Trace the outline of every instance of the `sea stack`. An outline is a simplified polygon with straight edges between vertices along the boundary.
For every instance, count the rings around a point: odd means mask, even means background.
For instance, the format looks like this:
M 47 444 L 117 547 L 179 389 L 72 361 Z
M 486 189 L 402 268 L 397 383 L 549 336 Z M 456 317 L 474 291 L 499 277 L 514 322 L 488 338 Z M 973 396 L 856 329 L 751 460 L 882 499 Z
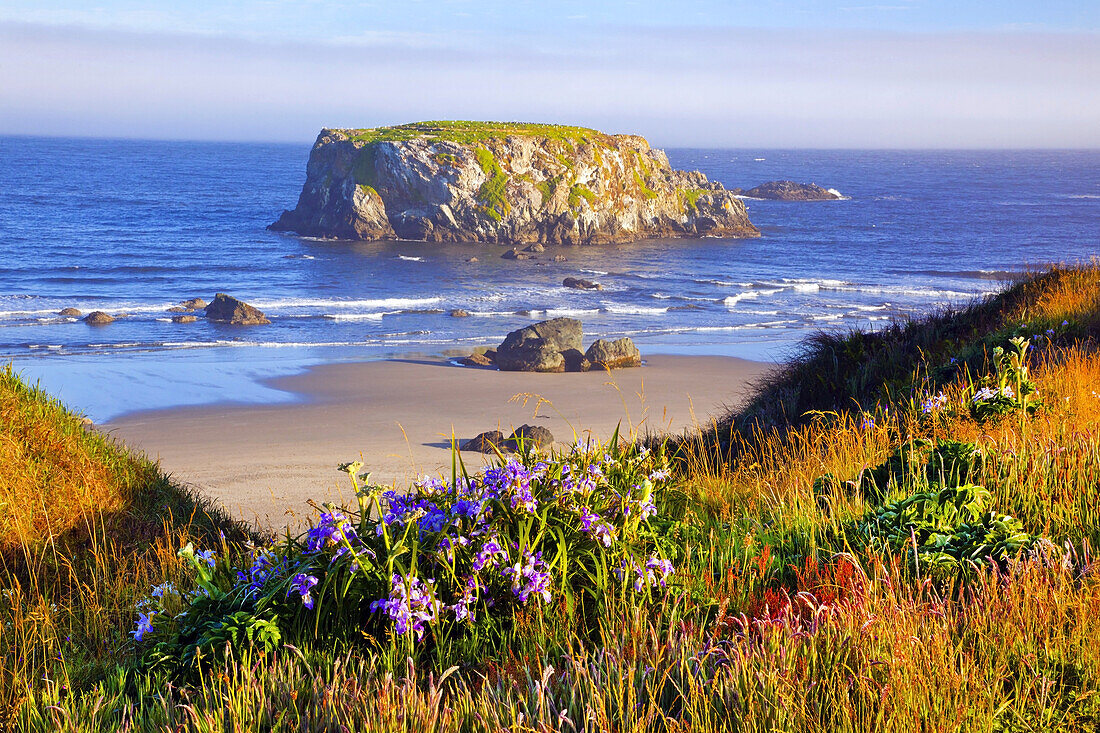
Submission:
M 743 201 L 701 173 L 672 170 L 664 151 L 651 148 L 644 138 L 633 135 L 609 135 L 591 129 L 541 124 L 470 122 L 428 122 L 373 129 L 324 129 L 316 140 L 307 168 L 307 177 L 295 209 L 285 212 L 270 228 L 312 236 L 365 240 L 396 238 L 427 241 L 471 241 L 513 245 L 590 244 L 660 237 L 759 237 L 759 232 L 749 221 Z

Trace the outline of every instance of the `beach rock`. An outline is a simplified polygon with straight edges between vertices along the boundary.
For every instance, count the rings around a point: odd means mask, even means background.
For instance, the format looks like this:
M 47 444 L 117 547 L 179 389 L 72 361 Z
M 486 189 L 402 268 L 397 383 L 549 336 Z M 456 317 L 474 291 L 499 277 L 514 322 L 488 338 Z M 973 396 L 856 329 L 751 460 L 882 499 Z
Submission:
M 68 307 L 59 311 L 58 315 L 66 317 L 78 317 L 82 316 L 82 312 L 78 309 L 70 307 Z
M 262 312 L 246 303 L 224 293 L 218 293 L 210 304 L 205 307 L 206 318 L 210 321 L 235 325 L 259 325 L 271 323 Z
M 102 311 L 93 311 L 83 318 L 83 321 L 91 325 L 106 325 L 115 321 L 115 318 L 108 314 Z
M 93 428 L 95 424 L 93 420 L 85 415 L 80 418 L 80 423 L 83 428 L 88 429 Z
M 179 305 L 185 308 L 194 310 L 206 308 L 207 302 L 201 298 L 196 297 L 188 300 L 182 301 Z
M 602 285 L 586 279 L 570 277 L 566 277 L 563 281 L 563 286 L 569 288 L 587 290 L 602 290 Z
M 560 254 L 556 254 L 551 258 L 553 262 L 566 262 L 567 258 L 563 255 Z
M 540 338 L 534 337 L 510 346 L 503 344 L 498 350 L 496 362 L 499 369 L 503 371 L 515 371 L 557 373 L 565 371 L 565 363 L 562 351 L 552 344 Z
M 372 129 L 322 129 L 307 163 L 306 180 L 295 208 L 284 213 L 270 228 L 310 236 L 368 240 L 401 237 L 428 241 L 483 242 L 517 246 L 622 242 L 661 237 L 697 237 L 701 232 L 723 237 L 754 237 L 760 234 L 748 219 L 744 203 L 701 173 L 672 170 L 664 151 L 651 148 L 645 139 L 635 135 L 608 135 L 592 129 L 532 124 L 468 122 L 431 122 Z
M 589 371 L 591 367 L 591 363 L 579 349 L 569 349 L 562 352 L 565 365 L 565 371 L 570 372 L 585 372 Z
M 198 318 L 194 315 L 176 315 L 171 318 L 173 323 L 182 324 L 192 323 L 197 322 Z
M 498 430 L 495 430 L 482 433 L 460 445 L 460 451 L 474 451 L 484 453 L 493 453 L 495 448 L 503 452 L 508 450 L 507 442 L 502 432 Z
M 173 306 L 166 309 L 168 313 L 185 313 L 190 311 L 194 309 L 186 308 L 182 306 Z
M 614 341 L 599 339 L 590 346 L 585 355 L 593 367 L 610 369 L 642 366 L 640 352 L 630 338 L 625 337 Z
M 479 262 L 478 258 L 476 257 L 471 257 L 466 260 L 467 263 L 475 263 Z
M 527 424 L 525 424 L 515 430 L 507 440 L 506 444 L 513 450 L 518 450 L 521 440 L 524 446 L 540 448 L 549 447 L 553 445 L 554 439 L 550 430 L 544 427 Z
M 525 251 L 531 253 L 542 253 L 546 251 L 546 248 L 542 244 L 536 243 L 526 248 Z
M 562 353 L 571 349 L 579 350 L 582 343 L 583 331 L 581 322 L 575 319 L 565 318 L 558 318 L 538 323 L 509 333 L 498 349 L 496 355 L 496 363 L 502 371 L 516 371 L 560 372 L 565 371 L 565 360 Z
M 455 309 L 450 312 L 449 316 L 458 318 L 465 317 L 469 317 L 470 313 L 465 310 L 461 309 Z
M 791 181 L 771 181 L 742 192 L 741 195 L 753 198 L 786 201 L 813 201 L 838 200 L 843 197 L 834 190 L 826 189 L 812 183 L 804 184 Z
M 501 256 L 503 259 L 516 260 L 525 260 L 532 259 L 531 255 L 516 249 L 505 251 Z
M 483 354 L 475 353 L 469 356 L 459 359 L 459 363 L 465 366 L 482 367 L 490 367 L 494 366 L 494 361 Z

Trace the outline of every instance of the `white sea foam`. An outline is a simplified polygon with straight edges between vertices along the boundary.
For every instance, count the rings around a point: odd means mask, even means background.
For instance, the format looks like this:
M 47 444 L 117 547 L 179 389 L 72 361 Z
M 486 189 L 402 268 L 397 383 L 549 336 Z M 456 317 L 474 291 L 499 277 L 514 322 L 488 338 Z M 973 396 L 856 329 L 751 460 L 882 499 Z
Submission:
M 399 297 L 373 299 L 355 299 L 291 298 L 249 301 L 252 305 L 262 310 L 272 310 L 288 308 L 322 308 L 326 310 L 356 310 L 375 309 L 400 310 L 417 308 L 440 303 L 442 299 L 438 297 L 404 298 Z
M 155 320 L 158 322 L 172 323 L 172 319 L 170 318 L 157 318 Z
M 603 308 L 604 312 L 619 315 L 660 315 L 668 312 L 668 307 L 652 307 L 640 306 L 618 305 L 604 303 Z
M 609 272 L 600 270 L 590 269 L 586 269 L 582 268 L 580 271 L 583 273 L 588 274 L 599 276 L 605 276 L 609 274 Z
M 372 312 L 370 313 L 336 314 L 324 314 L 323 317 L 338 322 L 369 321 L 380 321 L 388 313 L 380 312 Z
M 782 291 L 782 288 L 776 288 L 774 289 L 767 289 L 749 290 L 732 296 L 728 296 L 720 301 L 724 305 L 728 307 L 735 305 L 743 300 L 759 298 L 763 296 L 769 296 Z
M 423 262 L 425 261 L 423 257 L 415 256 L 398 255 L 397 258 L 404 261 Z

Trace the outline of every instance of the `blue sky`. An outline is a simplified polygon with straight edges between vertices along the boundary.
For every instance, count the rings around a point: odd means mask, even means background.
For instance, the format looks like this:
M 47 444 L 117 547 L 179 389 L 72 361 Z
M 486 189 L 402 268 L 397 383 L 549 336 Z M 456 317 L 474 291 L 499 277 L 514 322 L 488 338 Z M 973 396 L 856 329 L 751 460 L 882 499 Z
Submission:
M 383 2 L 277 0 L 77 3 L 54 0 L 6 0 L 0 8 L 0 133 L 309 141 L 321 126 L 367 126 L 430 118 L 485 118 L 559 121 L 644 134 L 660 145 L 777 147 L 1100 147 L 1100 0 L 1042 2 L 911 0 L 641 2 L 418 0 Z

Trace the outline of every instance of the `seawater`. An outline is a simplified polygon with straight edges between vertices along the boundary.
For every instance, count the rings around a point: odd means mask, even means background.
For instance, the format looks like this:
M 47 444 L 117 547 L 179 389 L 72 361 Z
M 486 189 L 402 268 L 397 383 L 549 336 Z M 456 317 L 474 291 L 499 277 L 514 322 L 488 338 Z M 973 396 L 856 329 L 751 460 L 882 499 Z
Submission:
M 582 319 L 587 338 L 631 336 L 645 353 L 721 354 L 768 360 L 784 358 L 806 334 L 823 329 L 873 328 L 991 292 L 1026 270 L 1047 263 L 1085 261 L 1100 253 L 1100 151 L 957 152 L 669 149 L 673 166 L 700 170 L 731 188 L 785 178 L 836 188 L 845 200 L 804 203 L 745 201 L 762 238 L 649 241 L 623 245 L 564 248 L 567 262 L 502 260 L 503 247 L 472 244 L 325 241 L 270 232 L 264 227 L 298 199 L 310 146 L 0 137 L 0 357 L 98 421 L 133 410 L 227 400 L 266 402 L 293 397 L 263 385 L 263 378 L 330 361 L 451 355 L 500 341 L 507 332 L 536 320 L 562 315 Z M 270 315 L 272 326 L 239 328 L 206 323 L 173 324 L 168 308 L 196 295 L 208 300 L 220 290 L 250 302 Z M 97 328 L 56 314 L 65 307 L 127 314 L 109 326 Z M 586 293 L 561 286 L 566 275 L 599 281 L 605 289 Z M 472 314 L 466 319 L 448 315 L 457 308 Z

